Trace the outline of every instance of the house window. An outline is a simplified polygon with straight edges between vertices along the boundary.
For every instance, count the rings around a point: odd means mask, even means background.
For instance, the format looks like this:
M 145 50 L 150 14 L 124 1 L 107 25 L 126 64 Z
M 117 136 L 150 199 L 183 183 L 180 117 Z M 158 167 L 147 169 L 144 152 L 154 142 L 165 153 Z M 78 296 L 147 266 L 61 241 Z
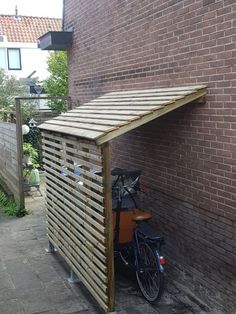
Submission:
M 18 48 L 9 48 L 7 49 L 8 63 L 8 69 L 11 70 L 21 70 L 21 58 L 20 49 Z
M 4 69 L 4 71 L 7 67 L 6 51 L 6 49 L 4 48 L 0 48 L 0 68 Z

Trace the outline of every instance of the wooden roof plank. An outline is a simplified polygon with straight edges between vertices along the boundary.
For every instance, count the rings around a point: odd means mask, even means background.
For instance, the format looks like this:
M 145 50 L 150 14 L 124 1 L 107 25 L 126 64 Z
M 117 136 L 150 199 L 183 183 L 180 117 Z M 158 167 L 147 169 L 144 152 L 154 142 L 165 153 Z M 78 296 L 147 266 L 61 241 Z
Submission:
M 141 93 L 135 94 L 137 93 L 126 94 L 122 94 L 116 95 L 118 99 L 123 98 L 128 98 L 128 97 L 132 98 L 136 98 L 138 99 L 143 97 L 148 98 L 148 99 L 153 97 L 154 98 L 157 96 L 169 96 L 167 95 L 174 96 L 185 96 L 192 93 L 192 91 L 187 90 L 189 91 L 175 91 L 157 92 Z M 105 94 L 97 98 L 98 99 L 109 99 L 114 98 L 114 95 L 110 95 L 110 93 L 106 94 Z
M 66 116 L 62 115 L 64 116 L 59 116 L 54 118 L 54 120 L 61 120 L 73 122 L 85 123 L 101 125 L 110 126 L 118 125 L 122 125 L 127 123 L 126 121 L 118 120 L 102 120 L 98 119 L 80 118 L 74 117 L 74 115 L 70 115 Z
M 205 95 L 205 90 L 201 90 L 189 95 L 179 100 L 174 103 L 161 109 L 157 110 L 153 112 L 148 115 L 141 117 L 135 121 L 124 126 L 122 126 L 118 129 L 112 132 L 100 137 L 96 140 L 97 145 L 100 145 L 108 141 L 135 128 L 155 119 L 169 112 L 195 100 Z
M 45 130 L 52 131 L 60 133 L 72 135 L 85 138 L 92 140 L 94 140 L 100 136 L 101 136 L 105 133 L 102 132 L 85 130 L 72 127 L 64 127 L 55 125 L 47 124 L 49 123 L 44 123 L 40 125 L 39 128 Z
M 207 87 L 204 85 L 199 85 L 195 86 L 190 86 L 172 87 L 165 87 L 154 89 L 136 90 L 123 91 L 111 92 L 106 95 L 121 95 L 130 94 L 149 93 L 161 92 L 178 91 L 191 91 L 193 92 L 201 89 L 205 89 Z
M 102 112 L 105 110 L 113 111 L 114 110 L 120 110 L 125 111 L 130 110 L 139 111 L 156 110 L 163 107 L 163 106 L 158 105 L 142 106 L 136 106 L 128 105 L 128 109 L 126 105 L 121 106 L 117 105 L 113 106 L 110 105 L 100 104 L 96 106 L 94 105 L 83 105 L 80 107 L 78 107 L 82 110 L 88 110 L 86 109 L 93 110 L 98 110 Z
M 74 117 L 83 118 L 98 119 L 102 119 L 107 120 L 105 119 L 112 120 L 127 121 L 127 119 L 129 120 L 136 119 L 140 116 L 136 116 L 130 115 L 131 116 L 123 115 L 119 114 L 121 115 L 112 114 L 112 115 L 100 113 L 95 114 L 89 113 L 78 113 L 73 111 L 73 113 L 71 112 L 72 113 Z
M 129 96 L 125 98 L 119 98 L 119 96 L 114 96 L 107 99 L 105 98 L 99 98 L 91 101 L 89 104 L 95 103 L 106 102 L 122 102 L 124 101 L 138 103 L 154 102 L 158 104 L 162 104 L 166 102 L 167 101 L 179 99 L 183 97 L 182 95 L 174 95 L 172 96 L 156 96 L 151 99 L 148 97 L 143 97 L 141 98 Z
M 124 110 L 122 110 L 122 112 L 116 109 L 112 109 L 108 110 L 97 107 L 96 109 L 92 110 L 84 108 L 85 109 L 77 109 L 73 111 L 77 113 L 99 114 L 104 114 L 112 116 L 113 114 L 118 115 L 125 116 L 123 115 L 128 115 L 137 116 L 142 115 L 150 112 L 147 110 L 143 111 L 137 110 L 131 110 L 132 108 Z
M 115 129 L 116 127 L 107 126 L 94 124 L 89 124 L 73 122 L 69 122 L 64 120 L 52 120 L 54 119 L 47 121 L 47 123 L 56 125 L 65 126 L 73 127 L 78 128 L 89 130 L 97 131 L 101 131 L 106 132 Z

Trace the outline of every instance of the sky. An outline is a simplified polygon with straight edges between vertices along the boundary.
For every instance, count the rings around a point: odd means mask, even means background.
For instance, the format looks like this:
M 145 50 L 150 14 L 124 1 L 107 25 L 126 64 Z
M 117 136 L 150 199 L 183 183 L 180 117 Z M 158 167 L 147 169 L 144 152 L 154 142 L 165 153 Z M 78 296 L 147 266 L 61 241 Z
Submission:
M 34 16 L 47 17 L 51 17 L 62 18 L 63 0 L 0 0 L 0 14 L 12 15 L 15 14 L 15 8 L 17 4 L 18 10 L 18 14 L 21 15 Z

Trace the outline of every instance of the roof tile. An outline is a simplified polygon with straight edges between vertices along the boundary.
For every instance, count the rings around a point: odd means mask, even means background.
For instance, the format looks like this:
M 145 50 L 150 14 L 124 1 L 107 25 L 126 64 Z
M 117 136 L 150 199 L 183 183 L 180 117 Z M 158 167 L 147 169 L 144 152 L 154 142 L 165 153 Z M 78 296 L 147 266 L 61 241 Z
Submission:
M 5 35 L 8 42 L 12 42 L 37 43 L 39 37 L 49 31 L 60 31 L 62 27 L 62 20 L 58 18 L 33 17 L 29 16 L 22 16 L 17 19 L 12 15 L 0 15 L 0 35 Z

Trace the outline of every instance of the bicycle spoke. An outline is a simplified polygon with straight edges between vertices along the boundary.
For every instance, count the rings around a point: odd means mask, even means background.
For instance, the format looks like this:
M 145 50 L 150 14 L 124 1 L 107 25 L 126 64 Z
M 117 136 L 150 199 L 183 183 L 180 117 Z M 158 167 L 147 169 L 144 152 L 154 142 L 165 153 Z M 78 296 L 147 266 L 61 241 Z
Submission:
M 136 275 L 140 289 L 146 299 L 151 302 L 151 301 L 155 301 L 160 295 L 160 275 L 156 256 L 151 247 L 147 244 L 143 242 L 143 243 L 140 244 L 140 254 L 139 259 L 140 259 L 139 263 L 140 269 L 136 274 Z

